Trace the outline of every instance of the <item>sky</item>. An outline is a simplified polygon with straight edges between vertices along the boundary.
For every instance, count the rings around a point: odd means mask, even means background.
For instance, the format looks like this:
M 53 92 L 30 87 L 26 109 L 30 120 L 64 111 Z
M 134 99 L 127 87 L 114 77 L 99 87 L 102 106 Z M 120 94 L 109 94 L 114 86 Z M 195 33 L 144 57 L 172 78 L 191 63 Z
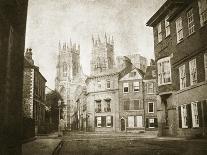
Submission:
M 102 40 L 104 39 L 104 34 L 106 34 L 114 37 L 114 50 L 115 56 L 122 55 L 126 55 L 136 53 L 140 54 L 148 59 L 154 58 L 154 54 L 153 35 L 152 28 L 146 26 L 146 23 L 149 19 L 159 8 L 166 0 L 91 0 L 29 0 L 27 23 L 25 48 L 33 48 L 33 57 L 35 65 L 39 66 L 40 71 L 47 80 L 46 85 L 54 90 L 55 85 L 56 65 L 58 50 L 58 42 L 69 42 L 70 38 L 74 43 L 80 44 L 80 62 L 83 68 L 83 72 L 88 75 L 90 74 L 90 61 L 92 46 L 92 42 L 91 40 L 92 34 L 95 38 L 99 35 Z

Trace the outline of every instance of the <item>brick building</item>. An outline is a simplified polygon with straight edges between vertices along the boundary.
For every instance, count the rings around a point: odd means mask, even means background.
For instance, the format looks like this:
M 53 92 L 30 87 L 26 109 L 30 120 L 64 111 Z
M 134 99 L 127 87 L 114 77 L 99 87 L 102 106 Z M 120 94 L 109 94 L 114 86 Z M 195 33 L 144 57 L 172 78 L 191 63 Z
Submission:
M 33 119 L 31 121 L 35 120 L 35 134 L 40 133 L 41 131 L 41 126 L 44 124 L 45 120 L 45 86 L 46 80 L 40 72 L 38 67 L 34 65 L 34 62 L 32 58 L 32 49 L 27 49 L 25 53 L 24 73 L 23 90 L 23 114 L 25 118 L 29 118 Z
M 143 79 L 144 87 L 144 91 L 145 115 L 145 127 L 146 131 L 153 130 L 157 130 L 158 125 L 157 118 L 157 96 L 156 94 L 157 90 L 156 73 L 156 68 L 155 64 L 153 60 L 151 60 L 150 66 L 147 66 L 146 71 L 146 72 Z
M 207 5 L 206 0 L 181 0 L 177 1 L 167 0 L 161 7 L 150 19 L 147 23 L 147 25 L 153 27 L 154 41 L 155 57 L 157 69 L 158 95 L 158 117 L 159 133 L 160 135 L 183 136 L 199 136 L 206 135 L 207 119 L 207 106 L 206 102 L 207 96 L 206 92 L 207 90 L 207 85 L 206 81 L 207 77 L 207 44 L 206 40 L 207 36 L 207 30 L 206 26 L 207 20 Z
M 143 82 L 144 72 L 143 72 L 135 67 L 132 67 L 125 75 L 120 77 L 118 82 L 119 88 L 119 113 L 120 125 L 119 129 L 122 131 L 139 131 L 144 130 L 144 89 L 143 85 L 144 86 Z

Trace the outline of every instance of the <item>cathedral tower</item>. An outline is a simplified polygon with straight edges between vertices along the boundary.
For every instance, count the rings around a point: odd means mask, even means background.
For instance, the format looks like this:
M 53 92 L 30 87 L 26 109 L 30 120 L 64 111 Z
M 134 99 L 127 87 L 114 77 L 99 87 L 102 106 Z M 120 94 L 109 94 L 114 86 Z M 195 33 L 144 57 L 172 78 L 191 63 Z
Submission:
M 97 74 L 113 68 L 115 64 L 114 61 L 114 46 L 113 35 L 112 37 L 108 36 L 105 34 L 104 40 L 102 42 L 99 36 L 95 40 L 93 36 L 92 37 L 92 52 L 91 69 L 91 73 L 93 74 Z
M 71 41 L 69 42 L 71 43 L 67 43 L 65 42 L 61 44 L 59 41 L 58 53 L 56 71 L 57 71 L 56 76 L 55 85 L 55 89 L 59 92 L 62 97 L 64 101 L 65 106 L 66 105 L 62 116 L 66 123 L 67 124 L 71 123 L 70 122 L 69 119 L 70 111 L 68 111 L 72 105 L 73 87 L 77 84 L 73 81 L 79 77 L 81 73 L 80 67 L 81 69 L 80 62 L 80 45 L 77 45 Z

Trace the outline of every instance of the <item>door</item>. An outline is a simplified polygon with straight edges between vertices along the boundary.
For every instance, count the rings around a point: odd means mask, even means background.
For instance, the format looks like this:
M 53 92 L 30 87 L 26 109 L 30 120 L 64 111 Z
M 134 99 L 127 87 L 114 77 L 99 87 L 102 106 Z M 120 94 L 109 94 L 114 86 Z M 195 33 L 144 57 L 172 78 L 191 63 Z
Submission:
M 142 116 L 137 116 L 137 127 L 142 128 L 143 127 Z
M 125 119 L 121 119 L 121 131 L 125 131 Z

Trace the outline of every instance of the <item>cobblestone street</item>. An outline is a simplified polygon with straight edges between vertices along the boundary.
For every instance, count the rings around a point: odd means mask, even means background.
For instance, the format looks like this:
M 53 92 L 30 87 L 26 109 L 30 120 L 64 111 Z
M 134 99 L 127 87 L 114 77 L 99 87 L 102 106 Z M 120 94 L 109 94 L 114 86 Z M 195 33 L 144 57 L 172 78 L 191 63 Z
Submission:
M 60 152 L 60 155 L 136 155 L 193 155 L 207 155 L 207 140 L 201 139 L 203 140 L 188 140 L 180 138 L 172 138 L 168 137 L 162 138 L 151 135 L 146 136 L 140 133 L 134 134 L 126 133 L 128 134 L 108 134 L 104 133 L 102 134 L 88 133 L 84 134 L 80 133 L 72 133 L 66 134 L 63 138 L 63 146 Z

